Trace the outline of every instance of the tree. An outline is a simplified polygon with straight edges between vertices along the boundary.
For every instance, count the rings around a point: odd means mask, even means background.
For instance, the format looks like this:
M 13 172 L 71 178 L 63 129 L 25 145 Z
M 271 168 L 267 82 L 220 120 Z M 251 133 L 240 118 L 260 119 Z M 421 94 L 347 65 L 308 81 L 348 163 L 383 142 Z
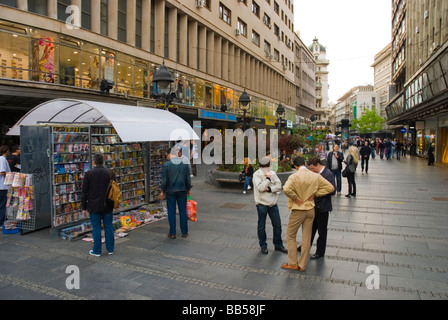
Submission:
M 372 110 L 366 110 L 359 119 L 352 120 L 352 126 L 359 134 L 363 134 L 370 133 L 381 130 L 385 121 L 385 119 L 379 116 L 375 108 Z

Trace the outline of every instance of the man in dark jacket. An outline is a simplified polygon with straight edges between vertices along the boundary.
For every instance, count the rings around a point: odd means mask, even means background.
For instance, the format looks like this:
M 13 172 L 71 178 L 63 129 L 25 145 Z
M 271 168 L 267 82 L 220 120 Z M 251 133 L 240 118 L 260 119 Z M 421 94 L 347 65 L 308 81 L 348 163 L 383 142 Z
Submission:
M 332 210 L 331 196 L 336 193 L 336 187 L 333 192 L 323 197 L 314 197 L 315 205 L 315 218 L 313 222 L 311 240 L 312 245 L 317 230 L 319 234 L 317 242 L 317 249 L 315 254 L 310 257 L 312 259 L 319 259 L 325 255 L 327 238 L 327 229 L 329 214 Z M 335 179 L 333 173 L 321 164 L 321 161 L 319 157 L 313 157 L 308 163 L 309 169 L 315 173 L 319 174 L 332 184 L 335 188 Z
M 367 140 L 364 144 L 360 149 L 360 153 L 359 151 L 361 158 L 361 166 L 362 172 L 365 170 L 366 173 L 368 173 L 368 165 L 371 153 L 371 149 Z
M 343 153 L 339 151 L 339 146 L 336 144 L 334 144 L 333 149 L 333 151 L 329 152 L 326 163 L 326 168 L 330 170 L 333 174 L 335 176 L 336 182 L 336 187 L 338 195 L 342 194 L 341 193 L 342 187 L 342 176 L 341 178 L 342 163 L 344 159 Z
M 103 224 L 105 233 L 106 247 L 109 254 L 113 254 L 114 248 L 114 234 L 112 222 L 113 220 L 113 215 L 112 211 L 106 207 L 106 193 L 109 185 L 110 179 L 109 173 L 103 165 L 104 161 L 103 155 L 99 154 L 95 154 L 93 160 L 93 169 L 87 172 L 83 180 L 82 193 L 82 209 L 89 212 L 92 229 L 93 240 L 94 240 L 93 248 L 90 252 L 91 255 L 97 256 L 101 256 L 101 221 Z
M 176 239 L 176 202 L 179 210 L 180 229 L 184 238 L 188 236 L 187 214 L 186 210 L 187 206 L 187 196 L 189 195 L 191 187 L 191 182 L 189 168 L 189 160 L 183 161 L 182 149 L 175 147 L 177 149 L 170 153 L 170 160 L 166 161 L 163 166 L 162 172 L 161 191 L 162 189 L 161 197 L 162 201 L 165 197 L 167 202 L 168 218 L 170 228 L 168 236 L 172 239 Z

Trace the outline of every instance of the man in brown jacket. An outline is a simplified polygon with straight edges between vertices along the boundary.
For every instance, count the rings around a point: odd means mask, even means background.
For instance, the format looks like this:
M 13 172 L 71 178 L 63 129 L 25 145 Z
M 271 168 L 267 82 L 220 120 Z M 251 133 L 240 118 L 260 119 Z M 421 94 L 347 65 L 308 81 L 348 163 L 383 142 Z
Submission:
M 299 156 L 294 159 L 294 166 L 298 171 L 291 175 L 288 179 L 283 188 L 284 192 L 287 197 L 287 205 L 290 212 L 291 212 L 286 232 L 286 236 L 288 251 L 288 263 L 282 264 L 282 268 L 290 270 L 296 270 L 305 271 L 308 262 L 310 257 L 312 227 L 315 214 L 314 205 L 314 196 L 320 197 L 328 194 L 334 191 L 333 185 L 320 175 L 313 172 L 307 169 L 304 158 Z M 297 253 L 297 243 L 296 239 L 298 230 L 302 224 L 302 239 L 300 260 L 298 260 Z

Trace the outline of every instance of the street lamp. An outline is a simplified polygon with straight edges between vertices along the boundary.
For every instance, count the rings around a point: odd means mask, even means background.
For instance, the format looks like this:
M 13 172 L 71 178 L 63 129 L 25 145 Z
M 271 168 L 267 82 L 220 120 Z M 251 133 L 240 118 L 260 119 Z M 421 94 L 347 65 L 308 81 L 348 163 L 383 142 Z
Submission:
M 310 118 L 311 124 L 312 122 L 311 126 L 311 130 L 313 130 L 313 125 L 314 123 L 317 119 L 313 113 Z
M 284 118 L 285 114 L 285 109 L 281 103 L 280 103 L 276 109 L 277 119 L 279 134 L 280 136 L 281 131 L 282 119 Z
M 168 88 L 169 85 L 169 91 L 168 93 L 164 95 L 162 93 L 162 97 L 164 100 L 164 109 L 168 108 L 167 107 L 167 103 L 169 105 L 176 97 L 176 96 L 175 92 L 171 93 L 171 85 L 174 81 L 173 75 L 165 65 L 164 61 L 162 65 L 162 66 L 157 69 L 154 73 L 153 78 L 153 82 L 156 83 L 157 88 L 156 92 L 158 92 L 158 87 L 162 90 L 164 90 Z M 177 111 L 177 106 L 176 108 L 173 112 Z
M 239 101 L 239 107 L 243 112 L 243 131 L 245 131 L 246 125 L 246 120 L 247 122 L 246 115 L 247 111 L 251 110 L 250 109 L 250 105 L 251 99 L 245 89 L 239 98 L 238 103 Z

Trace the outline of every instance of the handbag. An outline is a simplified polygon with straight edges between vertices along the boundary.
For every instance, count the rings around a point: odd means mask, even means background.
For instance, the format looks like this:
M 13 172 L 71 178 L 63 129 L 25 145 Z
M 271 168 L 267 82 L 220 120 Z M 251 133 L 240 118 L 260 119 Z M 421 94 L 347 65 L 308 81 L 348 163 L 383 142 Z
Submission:
M 342 177 L 348 177 L 349 173 L 348 164 L 342 172 L 341 171 Z
M 245 179 L 245 173 L 240 173 L 239 178 L 239 182 L 243 182 Z

